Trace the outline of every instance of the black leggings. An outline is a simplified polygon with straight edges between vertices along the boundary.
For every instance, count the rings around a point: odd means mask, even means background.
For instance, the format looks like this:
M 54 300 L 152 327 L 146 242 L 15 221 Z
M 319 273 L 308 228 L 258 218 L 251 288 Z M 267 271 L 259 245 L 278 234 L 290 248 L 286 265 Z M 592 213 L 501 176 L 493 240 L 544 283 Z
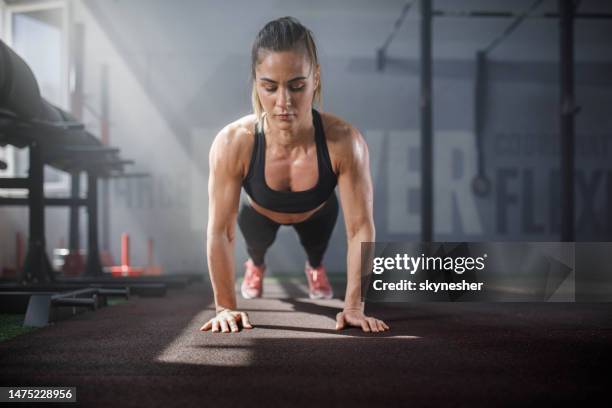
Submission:
M 310 266 L 315 268 L 321 265 L 323 257 L 327 247 L 338 216 L 338 200 L 334 192 L 324 205 L 306 220 L 300 223 L 288 224 L 293 226 L 297 232 L 300 241 L 306 252 Z M 259 213 L 247 202 L 243 202 L 238 215 L 238 223 L 246 242 L 247 252 L 255 265 L 260 266 L 264 264 L 264 258 L 267 251 L 274 241 L 279 227 L 286 224 L 280 224 Z

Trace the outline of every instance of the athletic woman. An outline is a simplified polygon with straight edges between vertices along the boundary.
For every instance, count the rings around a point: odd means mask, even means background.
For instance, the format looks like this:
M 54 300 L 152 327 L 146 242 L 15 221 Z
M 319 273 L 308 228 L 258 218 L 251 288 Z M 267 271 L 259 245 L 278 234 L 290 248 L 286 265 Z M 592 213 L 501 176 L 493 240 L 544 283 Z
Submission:
M 243 328 L 252 328 L 246 312 L 237 310 L 234 280 L 234 262 L 235 224 L 240 226 L 250 258 L 245 264 L 246 271 L 241 287 L 243 298 L 256 298 L 262 296 L 265 268 L 264 255 L 274 241 L 278 227 L 288 224 L 295 229 L 308 257 L 305 267 L 311 299 L 332 298 L 332 292 L 322 260 L 338 215 L 338 201 L 334 190 L 338 185 L 348 240 L 347 279 L 344 309 L 336 315 L 336 330 L 353 325 L 367 332 L 380 332 L 390 329 L 383 321 L 365 315 L 361 294 L 360 254 L 362 242 L 374 242 L 373 195 L 367 146 L 360 132 L 341 118 L 314 109 L 315 103 L 320 103 L 321 77 L 315 43 L 311 32 L 294 18 L 285 17 L 270 22 L 258 33 L 252 48 L 252 101 L 254 112 L 226 126 L 217 135 L 210 150 L 209 213 L 207 236 L 207 255 L 217 314 L 200 329 L 216 332 L 238 332 L 240 323 Z M 248 201 L 239 205 L 241 188 L 247 193 Z

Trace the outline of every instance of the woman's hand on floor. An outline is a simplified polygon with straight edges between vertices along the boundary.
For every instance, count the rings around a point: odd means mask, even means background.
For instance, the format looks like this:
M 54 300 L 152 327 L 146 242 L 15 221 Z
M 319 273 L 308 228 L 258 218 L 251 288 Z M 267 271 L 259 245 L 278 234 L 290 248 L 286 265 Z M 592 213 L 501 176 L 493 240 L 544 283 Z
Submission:
M 224 332 L 222 333 L 239 332 L 239 322 L 243 329 L 252 329 L 253 327 L 250 323 L 247 313 L 228 309 L 225 309 L 212 318 L 200 328 L 201 331 Z
M 389 326 L 381 320 L 371 317 L 366 316 L 361 310 L 355 309 L 346 309 L 336 315 L 336 330 L 340 330 L 348 326 L 359 327 L 365 332 L 382 332 L 389 330 Z

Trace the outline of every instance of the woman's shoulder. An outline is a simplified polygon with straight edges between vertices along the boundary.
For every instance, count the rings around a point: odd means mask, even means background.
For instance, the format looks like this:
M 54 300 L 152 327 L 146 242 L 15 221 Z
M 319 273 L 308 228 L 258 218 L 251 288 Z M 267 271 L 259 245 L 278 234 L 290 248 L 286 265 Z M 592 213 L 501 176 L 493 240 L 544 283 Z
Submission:
M 355 163 L 364 163 L 363 158 L 367 156 L 367 144 L 358 129 L 345 120 L 331 113 L 321 112 L 322 120 L 328 148 L 332 162 L 332 166 L 336 174 L 344 173 L 344 169 L 354 168 Z
M 254 136 L 256 120 L 256 117 L 253 113 L 242 117 L 224 126 L 215 137 L 223 140 L 225 143 L 241 145 L 250 141 L 251 143 Z
M 242 117 L 228 124 L 221 129 L 216 136 L 211 149 L 211 154 L 227 163 L 233 163 L 239 166 L 243 170 L 247 168 L 253 150 L 256 118 L 255 114 L 251 114 Z
M 215 143 L 218 149 L 222 149 L 224 151 L 239 153 L 252 148 L 254 140 L 256 117 L 253 113 L 242 117 L 224 126 L 215 137 Z
M 360 136 L 359 130 L 348 122 L 348 121 L 336 115 L 329 112 L 319 112 L 321 116 L 324 132 L 328 143 L 343 143 L 349 142 L 355 138 Z

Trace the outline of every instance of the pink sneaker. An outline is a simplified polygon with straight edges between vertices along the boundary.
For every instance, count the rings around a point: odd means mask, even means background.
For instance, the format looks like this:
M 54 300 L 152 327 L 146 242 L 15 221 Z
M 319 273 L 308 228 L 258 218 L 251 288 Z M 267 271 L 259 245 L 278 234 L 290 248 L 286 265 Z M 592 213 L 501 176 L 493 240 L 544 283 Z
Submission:
M 311 267 L 308 262 L 306 262 L 305 271 L 308 280 L 309 288 L 309 295 L 311 299 L 331 299 L 333 295 L 333 291 L 327 277 L 325 269 L 322 265 L 316 268 Z
M 246 269 L 241 287 L 241 293 L 243 298 L 247 299 L 260 298 L 263 292 L 263 277 L 265 270 L 265 265 L 259 267 L 254 264 L 250 258 L 244 264 Z

